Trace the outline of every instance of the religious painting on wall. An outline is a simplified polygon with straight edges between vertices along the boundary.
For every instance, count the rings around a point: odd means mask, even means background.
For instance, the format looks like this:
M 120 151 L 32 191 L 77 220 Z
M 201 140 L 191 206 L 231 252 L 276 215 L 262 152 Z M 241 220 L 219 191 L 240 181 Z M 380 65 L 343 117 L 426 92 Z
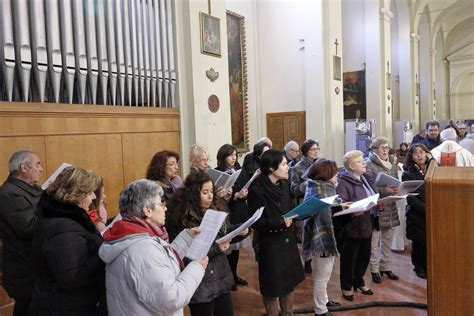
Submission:
M 344 114 L 344 120 L 359 119 L 366 119 L 366 91 L 365 70 L 360 71 L 350 72 L 345 72 L 343 75 L 343 86 Z
M 201 42 L 201 53 L 202 53 L 218 57 L 221 57 L 221 51 L 220 28 L 220 19 L 204 13 L 200 11 L 200 20 Z
M 248 120 L 247 97 L 247 74 L 246 53 L 244 17 L 227 10 L 227 28 L 228 50 L 229 81 L 230 97 L 231 128 L 232 130 L 232 145 L 236 147 L 239 152 L 243 152 L 248 151 Z

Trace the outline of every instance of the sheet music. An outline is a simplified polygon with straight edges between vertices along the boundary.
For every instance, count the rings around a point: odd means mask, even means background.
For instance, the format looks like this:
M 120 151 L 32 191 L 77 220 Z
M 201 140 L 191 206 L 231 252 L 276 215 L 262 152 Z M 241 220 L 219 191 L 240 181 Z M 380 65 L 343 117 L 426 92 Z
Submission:
M 355 202 L 351 204 L 349 208 L 340 212 L 334 214 L 333 217 L 343 215 L 349 214 L 357 212 L 366 211 L 370 210 L 373 207 L 377 205 L 378 197 L 379 199 L 379 194 L 376 194 L 369 197 Z
M 328 204 L 332 205 L 337 197 L 339 196 L 337 195 L 335 195 L 333 196 L 321 199 L 321 201 L 322 201 Z
M 263 212 L 264 207 L 260 207 L 247 221 L 242 224 L 237 228 L 231 232 L 217 240 L 216 239 L 216 243 L 221 243 L 225 241 L 231 240 L 239 235 L 239 234 L 252 225 L 260 218 Z
M 403 195 L 388 196 L 378 200 L 378 204 L 387 204 L 395 202 L 399 200 L 405 199 L 409 196 L 418 195 L 418 193 L 411 193 Z
M 209 167 L 206 171 L 206 173 L 210 176 L 213 181 L 216 188 L 223 187 L 230 175 L 227 174 L 218 170 L 210 168 Z
M 332 205 L 321 200 L 316 197 L 317 196 L 313 196 L 308 199 L 283 215 L 284 218 L 291 218 L 296 217 L 299 219 L 304 219 L 314 214 L 319 211 L 326 209 Z
M 261 174 L 261 170 L 259 169 L 257 169 L 249 181 L 244 185 L 242 189 L 248 189 L 251 184 L 255 179 L 255 178 Z
M 66 168 L 73 165 L 68 163 L 64 163 L 59 166 L 59 167 L 41 186 L 43 190 L 46 190 L 56 179 L 59 174 Z
M 396 178 L 386 174 L 382 172 L 379 172 L 376 177 L 374 185 L 376 186 L 385 187 L 389 185 L 396 188 L 401 187 L 399 186 L 403 183 L 401 181 Z
M 224 212 L 208 209 L 205 214 L 200 226 L 201 231 L 194 239 L 186 254 L 186 257 L 192 260 L 198 260 L 206 257 L 208 253 L 210 248 L 215 241 L 217 235 L 228 214 Z
M 242 170 L 241 168 L 240 170 L 239 170 L 235 172 L 229 177 L 225 183 L 224 187 L 224 191 L 227 192 L 231 189 L 238 178 Z
M 411 193 L 417 190 L 424 182 L 424 180 L 412 180 L 408 181 L 403 181 L 400 187 L 400 193 L 396 195 L 403 195 Z

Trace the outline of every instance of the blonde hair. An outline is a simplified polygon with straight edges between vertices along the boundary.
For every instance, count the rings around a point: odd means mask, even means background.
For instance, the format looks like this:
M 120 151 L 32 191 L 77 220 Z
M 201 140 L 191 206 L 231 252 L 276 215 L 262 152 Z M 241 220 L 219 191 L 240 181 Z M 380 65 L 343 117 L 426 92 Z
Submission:
M 191 146 L 190 153 L 190 162 L 194 167 L 194 164 L 205 157 L 210 158 L 206 149 L 200 145 L 194 144 L 196 145 Z
M 50 185 L 46 191 L 51 197 L 60 202 L 65 203 L 69 203 L 77 205 L 83 201 L 87 195 L 97 189 L 101 179 L 93 172 L 79 167 L 71 166 L 64 169 L 58 176 L 54 182 Z
M 353 160 L 355 159 L 363 156 L 363 152 L 362 152 L 358 150 L 351 150 L 344 154 L 343 159 L 344 167 L 346 170 L 350 170 L 351 169 L 350 166 L 351 165 Z

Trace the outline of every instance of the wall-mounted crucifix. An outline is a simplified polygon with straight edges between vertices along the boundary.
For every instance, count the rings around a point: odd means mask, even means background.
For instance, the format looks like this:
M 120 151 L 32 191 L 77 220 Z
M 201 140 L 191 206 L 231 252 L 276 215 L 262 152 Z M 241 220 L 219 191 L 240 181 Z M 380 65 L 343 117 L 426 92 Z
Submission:
M 336 56 L 338 55 L 337 51 L 339 43 L 338 44 L 337 38 L 334 43 L 336 47 L 336 54 L 335 52 Z

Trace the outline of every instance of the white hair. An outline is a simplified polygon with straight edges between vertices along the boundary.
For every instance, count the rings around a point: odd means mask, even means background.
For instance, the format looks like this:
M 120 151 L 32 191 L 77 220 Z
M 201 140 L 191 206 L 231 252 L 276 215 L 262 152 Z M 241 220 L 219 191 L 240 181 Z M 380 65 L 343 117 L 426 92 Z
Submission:
M 292 140 L 288 141 L 284 147 L 284 152 L 287 153 L 291 150 L 292 146 L 297 145 L 298 145 L 297 142 L 296 142 Z
M 456 141 L 457 137 L 457 134 L 454 128 L 448 128 L 441 131 L 440 136 L 440 137 L 443 142 L 447 140 L 449 140 Z
M 30 163 L 30 158 L 34 153 L 30 151 L 18 151 L 18 152 L 13 153 L 9 160 L 8 165 L 10 175 L 11 174 L 18 174 L 20 171 L 21 165 L 22 165 L 26 164 L 28 167 L 32 167 Z

